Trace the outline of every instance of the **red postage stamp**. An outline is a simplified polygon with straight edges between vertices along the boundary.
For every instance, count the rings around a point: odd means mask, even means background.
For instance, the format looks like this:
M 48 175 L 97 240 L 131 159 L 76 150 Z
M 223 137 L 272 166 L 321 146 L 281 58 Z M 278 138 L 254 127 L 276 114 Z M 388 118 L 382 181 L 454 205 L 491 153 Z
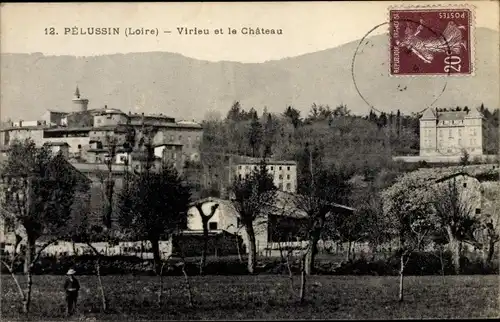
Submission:
M 472 47 L 472 11 L 467 8 L 421 8 L 401 9 L 390 9 L 390 75 L 435 75 L 472 74 L 473 70 Z

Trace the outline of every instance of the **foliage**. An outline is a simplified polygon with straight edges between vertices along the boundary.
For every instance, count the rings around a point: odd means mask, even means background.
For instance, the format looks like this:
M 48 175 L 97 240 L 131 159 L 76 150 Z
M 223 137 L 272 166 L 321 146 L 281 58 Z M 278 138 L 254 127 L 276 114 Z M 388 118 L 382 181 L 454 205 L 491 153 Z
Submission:
M 4 180 L 2 187 L 4 196 L 3 207 L 12 215 L 11 222 L 23 226 L 27 234 L 34 240 L 43 235 L 53 235 L 62 234 L 66 224 L 70 217 L 74 194 L 78 183 L 76 175 L 69 170 L 69 166 L 62 156 L 53 156 L 47 147 L 37 148 L 32 140 L 16 141 L 11 144 L 7 160 L 2 166 L 1 172 Z
M 158 272 L 160 263 L 160 257 L 158 245 L 159 240 L 163 240 L 167 239 L 174 233 L 186 228 L 187 222 L 187 211 L 191 196 L 190 189 L 182 180 L 175 169 L 167 165 L 161 168 L 159 172 L 144 171 L 135 176 L 128 187 L 120 191 L 118 205 L 118 222 L 123 231 L 126 236 L 133 240 L 147 240 L 151 241 Z
M 267 207 L 274 204 L 276 193 L 276 188 L 274 185 L 272 176 L 268 173 L 265 160 L 263 159 L 258 168 L 253 170 L 247 177 L 235 178 L 231 188 L 231 201 L 234 208 L 238 214 L 242 224 L 245 228 L 248 237 L 249 245 L 248 251 L 250 255 L 248 259 L 248 268 L 251 273 L 255 270 L 256 260 L 256 246 L 254 226 L 254 222 L 260 217 L 266 214 Z

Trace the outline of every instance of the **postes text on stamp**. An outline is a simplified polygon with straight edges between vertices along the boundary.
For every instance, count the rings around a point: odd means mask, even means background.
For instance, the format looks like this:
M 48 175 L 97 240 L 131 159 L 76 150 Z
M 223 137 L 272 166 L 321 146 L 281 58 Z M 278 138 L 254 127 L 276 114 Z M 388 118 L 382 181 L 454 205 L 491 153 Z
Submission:
M 457 75 L 469 75 L 473 73 L 472 44 L 472 11 L 467 8 L 414 8 L 410 9 L 390 9 L 390 71 L 391 75 Z

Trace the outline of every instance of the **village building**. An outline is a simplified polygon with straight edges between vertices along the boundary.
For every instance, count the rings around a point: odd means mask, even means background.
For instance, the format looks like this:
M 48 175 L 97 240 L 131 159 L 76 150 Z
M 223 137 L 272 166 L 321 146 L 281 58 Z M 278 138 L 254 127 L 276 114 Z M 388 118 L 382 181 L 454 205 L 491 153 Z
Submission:
M 268 205 L 267 210 L 262 212 L 257 218 L 254 223 L 254 227 L 257 253 L 270 253 L 278 251 L 282 247 L 286 246 L 299 247 L 306 241 L 304 226 L 307 219 L 307 214 L 295 206 L 297 200 L 295 195 L 284 191 L 277 191 L 276 198 L 273 205 Z M 245 246 L 245 251 L 248 251 L 248 237 L 237 211 L 234 207 L 230 200 L 217 198 L 207 198 L 195 202 L 201 205 L 204 214 L 209 214 L 212 208 L 215 204 L 219 205 L 213 216 L 208 222 L 208 228 L 210 232 L 224 231 L 234 235 L 240 235 Z M 188 222 L 187 226 L 188 230 L 202 232 L 203 228 L 201 215 L 193 203 L 191 207 L 188 211 Z M 354 212 L 353 208 L 339 204 L 331 203 L 331 212 L 339 213 Z

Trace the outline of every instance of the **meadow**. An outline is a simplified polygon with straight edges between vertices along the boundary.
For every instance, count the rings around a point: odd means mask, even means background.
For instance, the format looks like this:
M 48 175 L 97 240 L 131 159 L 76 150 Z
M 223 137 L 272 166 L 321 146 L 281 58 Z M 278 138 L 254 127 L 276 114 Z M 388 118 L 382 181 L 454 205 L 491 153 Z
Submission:
M 393 276 L 311 276 L 308 280 L 306 302 L 302 304 L 297 303 L 297 296 L 291 297 L 289 278 L 285 275 L 223 276 L 190 276 L 194 307 L 189 306 L 184 276 L 167 276 L 163 278 L 164 283 L 163 304 L 158 306 L 159 277 L 150 276 L 114 275 L 102 277 L 109 303 L 109 312 L 102 312 L 97 278 L 93 276 L 79 276 L 81 288 L 78 304 L 78 311 L 73 320 L 113 320 L 136 319 L 189 320 L 244 319 L 370 319 L 443 318 L 490 318 L 499 316 L 499 280 L 497 275 L 451 276 L 410 276 L 405 278 L 405 300 L 402 304 L 397 301 L 398 291 L 398 278 Z M 2 320 L 68 320 L 64 313 L 63 276 L 46 275 L 34 276 L 32 308 L 29 317 L 21 313 L 19 295 L 10 276 L 4 274 L 1 278 Z M 299 280 L 296 276 L 294 289 L 298 294 Z

